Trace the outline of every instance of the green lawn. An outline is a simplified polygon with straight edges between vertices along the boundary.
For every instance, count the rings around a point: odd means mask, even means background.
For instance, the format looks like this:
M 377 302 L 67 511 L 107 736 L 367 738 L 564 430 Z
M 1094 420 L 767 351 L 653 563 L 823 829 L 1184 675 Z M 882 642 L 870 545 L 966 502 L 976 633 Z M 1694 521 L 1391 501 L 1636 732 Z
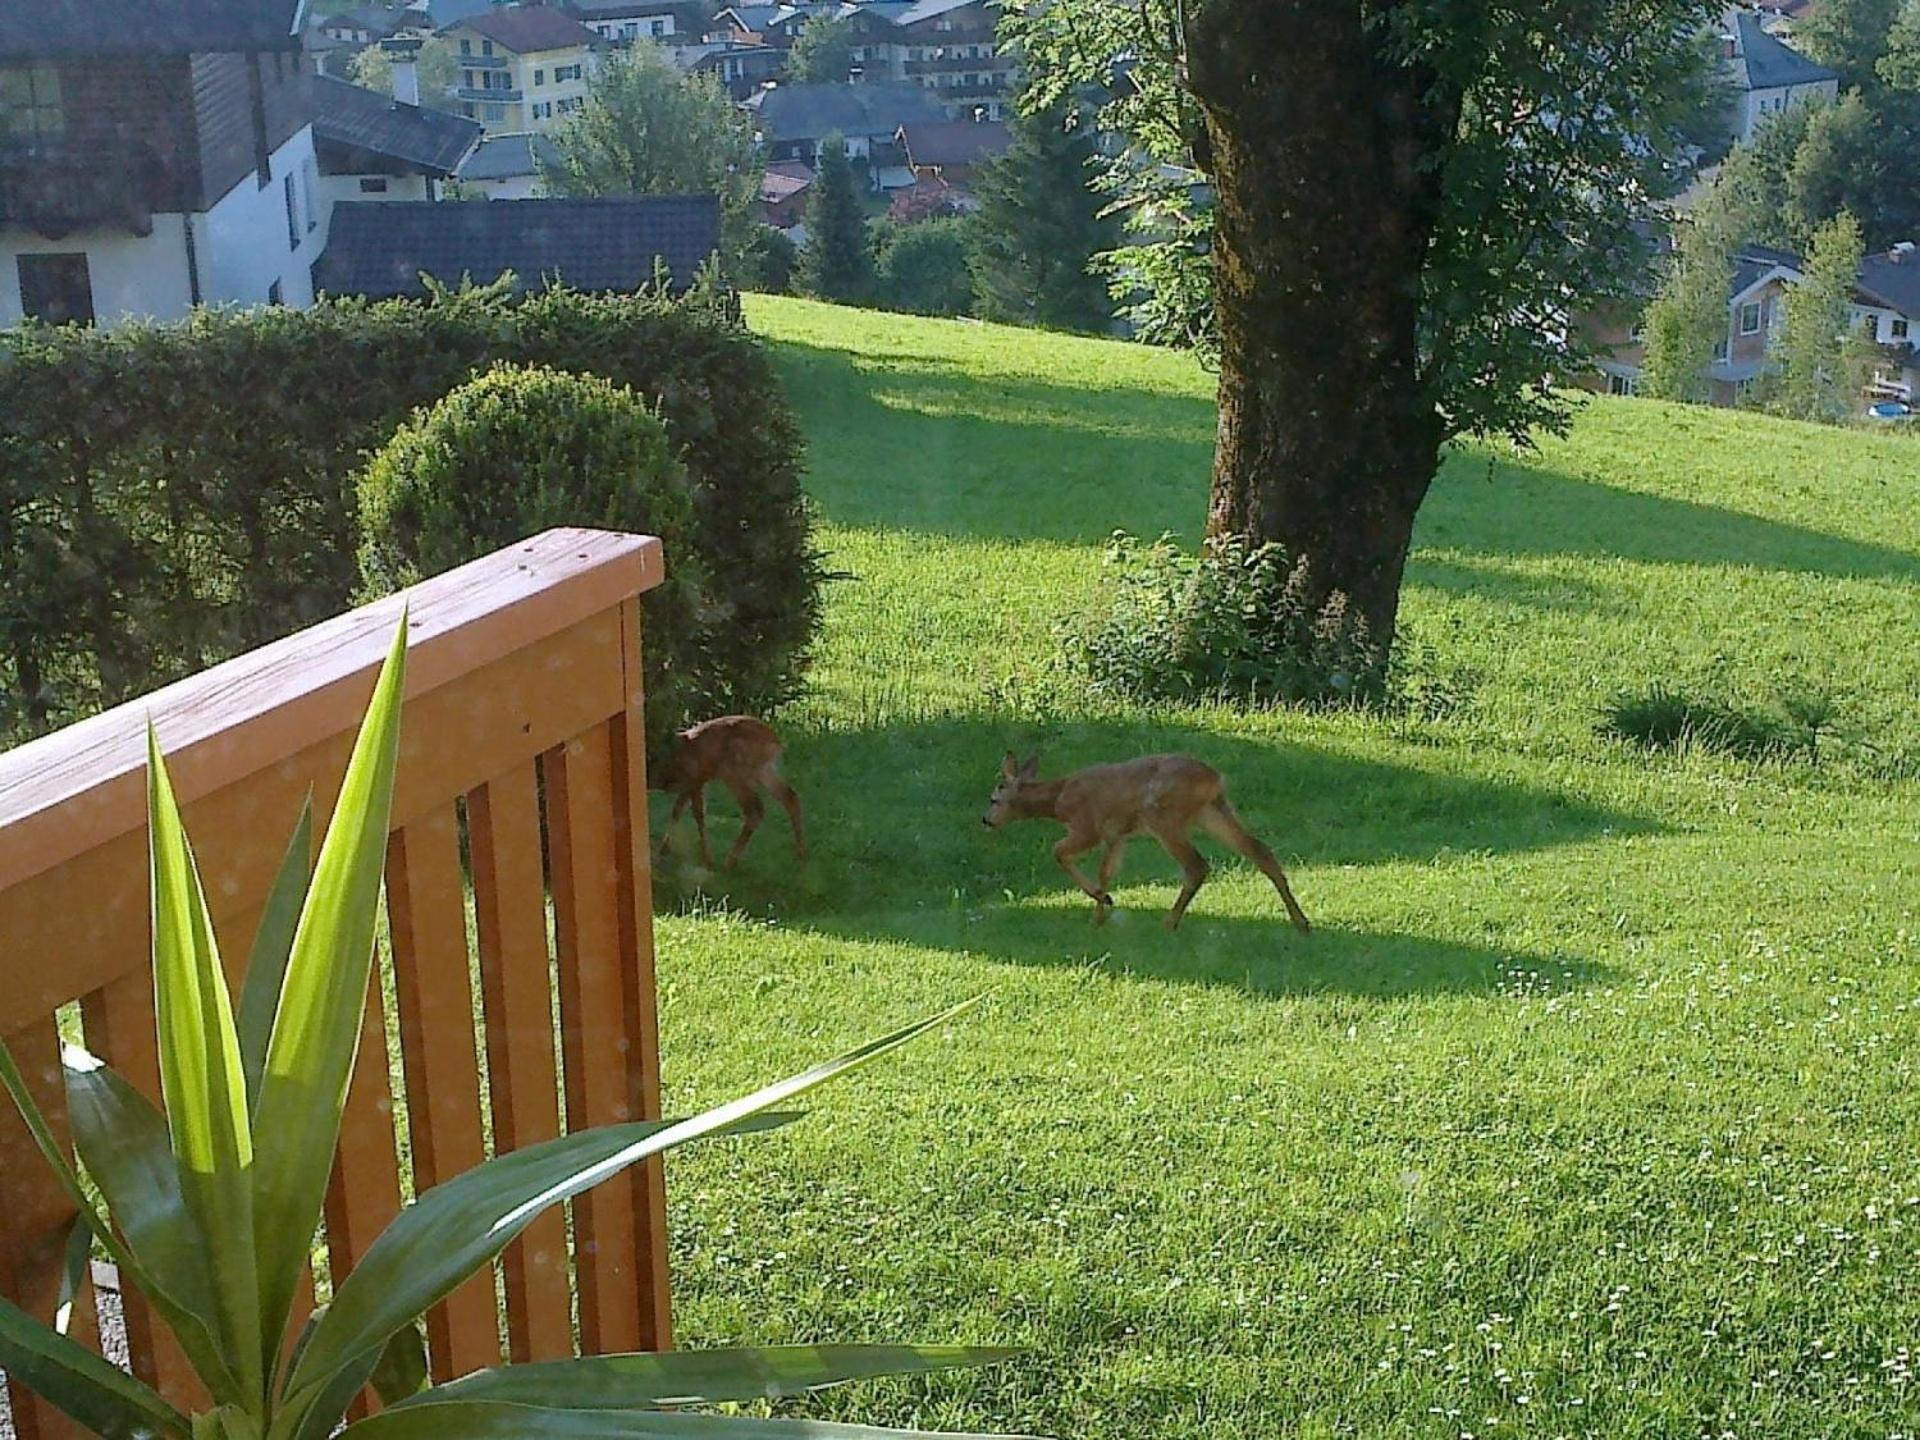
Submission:
M 811 1119 L 783 1133 L 675 1158 L 669 1171 L 681 1341 L 1006 1340 L 1030 1352 L 1002 1371 L 818 1397 L 782 1412 L 1111 1440 L 1196 1436 L 1887 1437 L 1920 1433 L 1920 1095 L 1920 783 L 1888 779 L 1920 757 L 1920 450 L 1911 443 L 1641 402 L 1598 401 L 1537 453 L 1455 455 L 1423 514 L 1405 614 L 1464 705 L 1445 719 L 1136 712 L 1089 704 L 1050 674 L 1053 626 L 1090 593 L 1108 531 L 1193 534 L 1203 511 L 1212 424 L 1207 377 L 1179 358 L 1121 345 L 755 299 L 748 319 L 771 343 L 811 441 L 811 481 L 837 582 L 809 697 L 785 716 L 790 774 L 810 806 L 816 856 L 796 868 L 778 812 L 732 878 L 662 867 L 660 955 L 669 1105 L 709 1103 L 974 993 L 991 999 L 943 1035 L 818 1096 Z M 1177 871 L 1149 842 L 1134 846 L 1104 931 L 1054 868 L 1045 825 L 984 832 L 978 818 L 1003 749 L 1039 745 L 1047 772 L 1158 749 L 1187 749 L 1222 768 L 1242 816 L 1279 851 L 1319 932 L 1294 936 L 1264 879 L 1224 857 L 1178 936 L 1158 928 Z M 1757 766 L 1706 756 L 1646 759 L 1593 737 L 1596 708 L 1618 689 L 1662 678 L 1764 702 L 1785 685 L 1824 688 L 1883 761 Z

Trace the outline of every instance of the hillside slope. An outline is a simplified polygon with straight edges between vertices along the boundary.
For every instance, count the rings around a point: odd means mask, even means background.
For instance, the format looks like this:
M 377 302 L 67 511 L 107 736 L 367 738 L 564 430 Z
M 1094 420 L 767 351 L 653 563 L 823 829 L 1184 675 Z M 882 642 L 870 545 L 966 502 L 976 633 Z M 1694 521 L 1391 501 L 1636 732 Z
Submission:
M 1601 399 L 1534 453 L 1453 456 L 1422 518 L 1405 611 L 1428 675 L 1458 702 L 1441 718 L 1143 712 L 1092 705 L 1053 672 L 1054 626 L 1092 593 L 1109 531 L 1193 536 L 1203 511 L 1211 427 L 1208 379 L 1183 359 L 1134 347 L 758 298 L 748 319 L 771 342 L 811 442 L 811 483 L 838 582 L 811 694 L 788 714 L 789 772 L 809 803 L 816 858 L 796 868 L 773 821 L 733 877 L 662 867 L 661 951 L 667 1078 L 676 1108 L 713 1100 L 975 992 L 992 999 L 947 1035 L 818 1099 L 812 1119 L 779 1135 L 675 1161 L 670 1176 L 682 1340 L 1009 1340 L 1032 1354 L 1001 1372 L 783 1403 L 782 1412 L 1072 1436 L 1886 1435 L 1910 1430 L 1920 1228 L 1920 783 L 1920 556 L 1920 445 L 1721 413 Z M 1154 749 L 1187 749 L 1221 766 L 1244 816 L 1279 849 L 1320 931 L 1307 942 L 1287 932 L 1264 880 L 1224 857 L 1177 937 L 1158 930 L 1175 871 L 1149 844 L 1130 852 L 1114 924 L 1097 933 L 1051 860 L 1044 826 L 984 833 L 978 817 L 1002 750 L 1038 745 L 1048 771 Z M 1852 739 L 1844 761 L 1757 765 L 1706 755 L 1646 758 L 1592 732 L 1607 697 L 1661 680 L 1763 704 L 1796 690 L 1830 694 Z

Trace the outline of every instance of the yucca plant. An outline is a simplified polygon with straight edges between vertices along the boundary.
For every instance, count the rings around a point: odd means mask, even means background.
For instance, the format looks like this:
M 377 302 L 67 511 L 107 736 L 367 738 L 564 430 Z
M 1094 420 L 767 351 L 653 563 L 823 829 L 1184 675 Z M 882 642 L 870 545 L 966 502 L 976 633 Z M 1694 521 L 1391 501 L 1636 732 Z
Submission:
M 381 1235 L 284 1352 L 296 1284 L 320 1215 L 368 990 L 397 746 L 405 652 L 403 620 L 365 716 L 327 833 L 309 873 L 310 820 L 303 815 L 260 924 L 236 1012 L 231 1006 L 197 869 L 158 745 L 149 731 L 153 962 L 164 1113 L 96 1059 L 71 1052 L 65 1071 L 72 1139 L 99 1198 L 91 1196 L 36 1106 L 10 1054 L 0 1045 L 0 1077 L 80 1213 L 69 1262 L 80 1269 L 95 1239 L 176 1336 L 216 1407 L 189 1418 L 149 1387 L 9 1302 L 0 1299 L 0 1367 L 85 1426 L 116 1440 L 327 1440 L 360 1390 L 371 1383 L 386 1407 L 344 1429 L 355 1440 L 464 1440 L 468 1437 L 703 1437 L 745 1440 L 902 1434 L 840 1425 L 689 1413 L 670 1408 L 788 1394 L 858 1378 L 989 1362 L 1008 1352 L 968 1347 L 795 1347 L 602 1356 L 490 1368 L 429 1388 L 420 1316 L 503 1251 L 536 1215 L 654 1155 L 695 1139 L 767 1128 L 793 1118 L 774 1107 L 933 1028 L 954 1012 L 917 1023 L 835 1060 L 694 1118 L 594 1128 L 502 1155 L 423 1193 Z

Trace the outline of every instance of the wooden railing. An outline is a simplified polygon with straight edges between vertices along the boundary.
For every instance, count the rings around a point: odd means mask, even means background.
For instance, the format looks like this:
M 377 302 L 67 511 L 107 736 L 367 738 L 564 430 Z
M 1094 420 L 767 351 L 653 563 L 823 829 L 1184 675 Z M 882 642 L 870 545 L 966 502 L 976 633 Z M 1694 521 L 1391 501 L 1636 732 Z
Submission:
M 655 539 L 558 529 L 413 588 L 407 688 L 387 871 L 387 915 L 402 1094 L 390 1093 L 388 1028 L 376 974 L 324 1219 L 327 1266 L 341 1277 L 401 1206 L 400 1112 L 414 1187 L 421 1190 L 482 1160 L 488 1136 L 502 1152 L 579 1127 L 659 1116 L 638 601 L 664 574 Z M 309 790 L 322 825 L 402 604 L 393 596 L 0 756 L 0 1029 L 64 1135 L 58 1011 L 77 1002 L 85 1043 L 154 1098 L 159 1094 L 149 943 L 143 735 L 150 716 L 170 762 L 231 979 L 237 980 L 284 841 Z M 669 1344 L 663 1186 L 657 1161 L 572 1203 L 572 1249 L 562 1213 L 544 1214 L 501 1260 L 505 1314 L 497 1312 L 494 1276 L 484 1271 L 429 1316 L 431 1367 L 442 1378 L 510 1358 L 543 1360 L 576 1352 L 590 1352 L 662 1348 Z M 71 1212 L 9 1105 L 0 1100 L 0 1289 L 36 1315 L 51 1316 Z M 170 1339 L 128 1293 L 121 1322 L 133 1370 L 180 1404 L 196 1403 L 199 1388 Z M 15 1384 L 8 1394 L 21 1440 L 74 1433 L 65 1419 Z M 75 1307 L 74 1333 L 99 1346 L 92 1296 Z

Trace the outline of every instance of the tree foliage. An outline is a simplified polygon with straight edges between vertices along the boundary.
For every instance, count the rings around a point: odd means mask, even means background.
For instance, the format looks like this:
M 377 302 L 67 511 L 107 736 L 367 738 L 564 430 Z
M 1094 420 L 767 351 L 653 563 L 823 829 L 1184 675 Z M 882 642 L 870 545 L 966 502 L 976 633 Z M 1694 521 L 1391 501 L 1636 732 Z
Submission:
M 927 315 L 958 316 L 970 314 L 974 295 L 968 269 L 971 234 L 971 222 L 954 216 L 901 224 L 882 222 L 876 228 L 876 266 L 877 292 L 880 302 L 889 308 Z
M 1779 345 L 1780 371 L 1774 407 L 1782 414 L 1806 420 L 1838 421 L 1848 415 L 1860 378 L 1851 374 L 1854 357 L 1848 342 L 1850 303 L 1863 255 L 1862 231 L 1852 216 L 1843 212 L 1815 233 L 1801 282 L 1793 287 L 1785 298 L 1786 314 Z
M 1876 68 L 1886 48 L 1889 32 L 1901 10 L 1902 0 L 1818 0 L 1795 25 L 1794 44 L 1816 61 L 1838 71 L 1842 90 L 1875 84 Z
M 848 83 L 852 69 L 854 43 L 852 27 L 848 20 L 828 15 L 819 15 L 806 22 L 789 50 L 786 66 L 787 79 L 792 83 Z
M 458 80 L 458 68 L 451 42 L 434 36 L 424 41 L 417 55 L 420 102 L 423 107 L 458 112 L 453 90 Z M 392 67 L 390 58 L 377 43 L 355 53 L 348 62 L 348 76 L 354 84 L 385 94 L 392 94 Z
M 729 275 L 748 278 L 764 162 L 753 141 L 751 124 L 712 74 L 682 74 L 652 45 L 635 45 L 607 57 L 589 80 L 585 107 L 551 132 L 554 155 L 540 164 L 549 193 L 559 197 L 709 193 L 720 197 L 724 257 Z
M 1106 330 L 1114 312 L 1105 282 L 1093 268 L 1094 257 L 1114 243 L 1114 227 L 1102 217 L 1102 201 L 1092 188 L 1096 150 L 1090 113 L 1076 103 L 1059 102 L 1022 113 L 1012 119 L 1010 147 L 983 167 L 974 187 L 980 207 L 973 219 L 975 240 L 971 266 L 979 313 L 984 319 L 1076 330 Z
M 1417 167 L 1436 176 L 1431 245 L 1418 275 L 1382 278 L 1382 284 L 1416 284 L 1421 297 L 1420 380 L 1449 433 L 1502 434 L 1524 442 L 1535 425 L 1564 423 L 1567 405 L 1548 383 L 1570 361 L 1561 339 L 1569 311 L 1629 301 L 1648 254 L 1638 224 L 1681 178 L 1675 160 L 1719 80 L 1696 41 L 1719 7 L 1701 0 L 1635 0 L 1603 5 L 1567 0 L 1513 7 L 1467 6 L 1427 0 L 1392 5 L 1343 1 L 1329 10 L 1356 10 L 1392 64 L 1417 72 L 1430 113 L 1419 125 Z M 1106 162 L 1115 201 L 1138 216 L 1134 237 L 1157 252 L 1132 258 L 1135 279 L 1169 282 L 1184 294 L 1180 310 L 1212 299 L 1194 272 L 1211 246 L 1205 216 L 1165 233 L 1167 164 L 1212 181 L 1206 116 L 1192 89 L 1194 41 L 1233 0 L 1030 0 L 1009 8 L 1002 36 L 1021 47 L 1031 63 L 1030 104 L 1041 107 L 1088 88 L 1107 97 L 1101 123 L 1128 136 L 1133 149 Z M 1204 336 L 1211 318 L 1188 313 L 1183 321 L 1163 316 L 1158 330 Z M 1343 157 L 1332 149 L 1302 159 L 1336 174 Z
M 815 179 L 806 192 L 805 213 L 806 243 L 795 270 L 795 284 L 806 295 L 842 303 L 855 303 L 871 298 L 874 285 L 873 261 L 867 244 L 865 220 L 844 138 L 836 133 L 824 140 Z

